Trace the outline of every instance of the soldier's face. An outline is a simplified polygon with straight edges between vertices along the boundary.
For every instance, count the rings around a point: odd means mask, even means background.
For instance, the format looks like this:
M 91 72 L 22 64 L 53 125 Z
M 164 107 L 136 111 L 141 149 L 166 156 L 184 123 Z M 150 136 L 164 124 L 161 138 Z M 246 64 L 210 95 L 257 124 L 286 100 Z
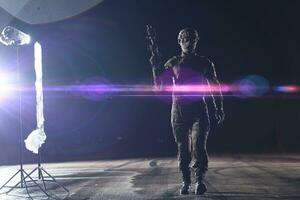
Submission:
M 178 42 L 181 48 L 184 53 L 191 53 L 195 52 L 195 51 L 197 44 L 197 40 L 187 37 L 180 37 L 182 38 L 178 39 Z

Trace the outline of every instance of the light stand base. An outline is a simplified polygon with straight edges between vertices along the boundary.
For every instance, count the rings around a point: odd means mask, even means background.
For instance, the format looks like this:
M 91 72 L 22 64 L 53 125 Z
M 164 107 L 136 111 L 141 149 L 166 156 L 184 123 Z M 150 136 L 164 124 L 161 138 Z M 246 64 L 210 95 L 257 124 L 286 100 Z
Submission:
M 28 173 L 23 169 L 18 170 L 4 185 L 0 187 L 0 191 L 5 188 L 9 188 L 9 190 L 0 194 L 5 194 L 7 195 L 15 189 L 20 189 L 25 188 L 27 193 L 28 198 L 33 199 L 33 198 L 28 188 L 34 187 L 38 187 L 41 192 L 48 198 L 60 199 L 62 199 L 55 195 L 55 194 L 51 193 L 47 187 L 46 182 L 49 182 L 54 183 L 59 187 L 63 189 L 66 193 L 66 197 L 69 196 L 69 190 L 65 187 L 58 183 L 55 178 L 42 167 L 38 166 L 29 173 Z M 19 173 L 21 177 L 21 180 L 13 186 L 8 186 L 8 185 Z M 39 173 L 38 174 L 38 179 L 34 179 L 31 175 L 35 172 Z M 37 182 L 41 182 L 42 184 L 41 185 Z M 30 185 L 27 183 L 31 183 Z
M 28 188 L 31 187 L 37 187 L 48 197 L 49 197 L 48 193 L 38 184 L 36 180 L 34 180 L 30 175 L 32 174 L 28 174 L 23 168 L 21 168 L 2 186 L 1 185 L 0 191 L 5 188 L 9 188 L 9 190 L 3 193 L 0 193 L 1 194 L 8 194 L 15 189 L 18 189 L 25 188 L 28 196 L 30 198 L 32 198 L 29 192 Z M 13 186 L 8 186 L 8 185 L 18 174 L 20 174 L 21 179 L 18 183 Z M 31 182 L 34 184 L 30 186 L 28 186 L 27 182 Z M 30 181 L 25 180 L 27 179 L 30 179 Z

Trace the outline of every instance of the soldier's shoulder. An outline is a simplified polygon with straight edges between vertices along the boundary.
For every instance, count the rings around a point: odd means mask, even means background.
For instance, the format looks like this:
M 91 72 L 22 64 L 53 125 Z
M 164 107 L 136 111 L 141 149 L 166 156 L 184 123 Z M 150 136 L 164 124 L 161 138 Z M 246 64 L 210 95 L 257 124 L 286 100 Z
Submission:
M 213 62 L 208 58 L 205 56 L 201 55 L 197 55 L 197 56 L 200 61 L 201 62 L 207 66 L 214 66 Z
M 165 62 L 164 66 L 166 69 L 174 66 L 178 64 L 180 60 L 180 56 L 174 56 L 172 57 Z

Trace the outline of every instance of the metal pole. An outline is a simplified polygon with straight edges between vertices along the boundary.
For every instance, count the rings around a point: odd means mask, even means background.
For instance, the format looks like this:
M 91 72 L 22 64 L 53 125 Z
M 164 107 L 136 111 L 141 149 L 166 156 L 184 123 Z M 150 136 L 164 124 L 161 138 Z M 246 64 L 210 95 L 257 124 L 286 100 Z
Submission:
M 23 131 L 22 114 L 22 96 L 20 88 L 21 84 L 20 71 L 19 51 L 19 47 L 17 45 L 16 51 L 17 49 L 17 73 L 18 85 L 19 103 L 19 123 L 20 141 L 20 160 L 21 182 L 21 186 L 23 189 L 24 185 L 23 186 L 24 182 L 23 165 L 23 150 L 24 146 L 23 142 L 24 140 Z

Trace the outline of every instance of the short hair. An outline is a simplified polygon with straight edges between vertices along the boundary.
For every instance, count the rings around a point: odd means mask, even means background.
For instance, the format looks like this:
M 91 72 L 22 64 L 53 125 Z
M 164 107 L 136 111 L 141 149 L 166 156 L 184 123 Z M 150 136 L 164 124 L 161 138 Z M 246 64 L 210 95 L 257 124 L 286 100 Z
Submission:
M 199 41 L 197 40 L 201 39 L 199 37 L 198 31 L 194 29 L 190 28 L 185 28 L 181 30 L 178 35 L 178 41 L 179 41 L 184 37 L 188 37 L 192 39 L 193 40 Z

